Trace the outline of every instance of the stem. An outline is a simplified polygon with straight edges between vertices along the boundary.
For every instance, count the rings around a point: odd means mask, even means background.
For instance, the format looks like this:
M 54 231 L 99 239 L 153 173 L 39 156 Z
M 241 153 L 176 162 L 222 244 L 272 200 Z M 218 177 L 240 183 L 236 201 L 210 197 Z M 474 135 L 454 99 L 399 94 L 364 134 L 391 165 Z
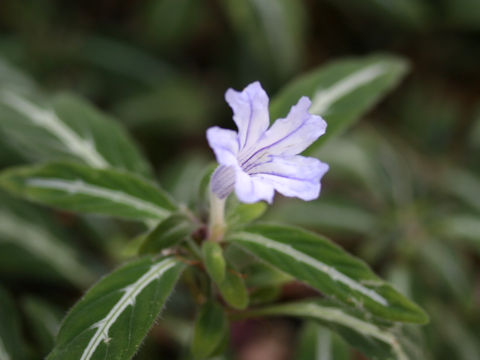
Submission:
M 225 199 L 221 199 L 216 196 L 211 190 L 210 193 L 210 215 L 208 233 L 208 239 L 214 241 L 218 242 L 222 241 L 226 229 L 225 216 Z

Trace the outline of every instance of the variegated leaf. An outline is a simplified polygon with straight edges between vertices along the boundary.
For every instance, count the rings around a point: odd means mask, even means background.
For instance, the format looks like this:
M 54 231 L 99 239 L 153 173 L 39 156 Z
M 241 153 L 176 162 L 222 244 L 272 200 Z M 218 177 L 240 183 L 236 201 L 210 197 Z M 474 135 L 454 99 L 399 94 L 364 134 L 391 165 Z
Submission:
M 98 169 L 74 163 L 53 163 L 37 166 L 28 166 L 8 169 L 0 175 L 0 186 L 11 192 L 27 199 L 71 211 L 109 215 L 141 220 L 150 219 L 160 220 L 165 218 L 176 208 L 169 196 L 158 187 L 146 181 L 131 174 L 111 169 Z
M 363 308 L 375 315 L 388 320 L 421 323 L 426 322 L 428 318 L 422 310 L 373 273 L 364 262 L 348 254 L 343 250 L 325 238 L 311 232 L 289 226 L 259 224 L 248 226 L 243 231 L 231 234 L 227 237 L 227 241 L 237 244 L 266 262 L 291 275 L 327 295 L 338 299 L 345 303 L 358 308 Z
M 163 258 L 155 260 L 147 257 L 128 264 L 108 275 L 90 289 L 87 293 L 73 308 L 64 320 L 58 334 L 54 348 L 46 359 L 50 360 L 76 359 L 83 360 L 112 359 L 121 360 L 131 359 L 136 352 L 154 321 L 164 306 L 184 266 L 181 262 L 173 258 Z
M 96 168 L 115 168 L 126 170 L 150 177 L 151 170 L 148 164 L 138 150 L 129 135 L 112 119 L 94 108 L 85 101 L 72 95 L 63 94 L 55 97 L 51 102 L 41 103 L 35 101 L 19 92 L 9 89 L 0 89 L 0 129 L 5 135 L 6 140 L 28 158 L 35 160 L 49 161 L 63 159 L 79 161 Z

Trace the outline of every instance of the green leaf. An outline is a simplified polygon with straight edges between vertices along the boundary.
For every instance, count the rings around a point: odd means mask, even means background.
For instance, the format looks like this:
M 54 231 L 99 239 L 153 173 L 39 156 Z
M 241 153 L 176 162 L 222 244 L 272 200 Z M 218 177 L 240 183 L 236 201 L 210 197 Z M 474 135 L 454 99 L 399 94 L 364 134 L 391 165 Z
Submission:
M 262 287 L 251 289 L 250 295 L 250 304 L 253 305 L 263 304 L 267 303 L 271 303 L 278 299 L 282 293 L 282 286 L 265 286 L 267 287 Z
M 208 273 L 213 280 L 218 284 L 222 283 L 225 278 L 226 266 L 225 259 L 223 255 L 223 251 L 221 247 L 218 243 L 211 241 L 204 241 L 202 245 L 202 251 L 204 259 L 205 266 Z
M 369 318 L 369 314 L 358 310 L 353 311 L 337 304 L 333 302 L 321 300 L 294 303 L 277 305 L 253 310 L 246 312 L 242 316 L 287 316 L 301 317 L 314 320 L 338 333 L 352 346 L 357 348 L 370 358 L 405 360 L 423 359 L 418 350 L 398 329 L 394 324 L 377 322 Z
M 178 243 L 183 240 L 193 232 L 195 228 L 195 224 L 185 215 L 181 214 L 173 214 L 161 222 L 151 231 L 143 236 L 144 239 L 139 251 L 140 254 L 155 253 L 159 253 L 164 249 L 168 248 Z
M 206 359 L 213 353 L 220 344 L 227 330 L 228 323 L 223 308 L 218 304 L 214 302 L 208 302 L 201 307 L 201 308 L 195 324 L 192 346 L 192 352 L 195 359 Z
M 328 124 L 327 132 L 308 150 L 310 151 L 324 143 L 330 138 L 339 134 L 350 126 L 371 108 L 390 90 L 397 85 L 409 69 L 407 63 L 401 58 L 389 55 L 374 55 L 366 57 L 345 59 L 333 62 L 300 77 L 289 84 L 273 98 L 270 109 L 272 120 L 286 116 L 291 106 L 295 104 L 301 96 L 307 96 L 312 100 L 311 113 L 323 116 Z
M 348 254 L 343 250 L 325 238 L 314 233 L 297 228 L 278 225 L 262 225 L 247 226 L 244 231 L 232 234 L 225 240 L 239 245 L 266 262 L 304 282 L 327 295 L 337 298 L 347 304 L 360 308 L 364 308 L 375 315 L 389 320 L 420 323 L 425 323 L 428 319 L 427 315 L 416 305 L 411 302 L 374 274 L 364 262 Z
M 112 169 L 97 169 L 75 163 L 51 163 L 46 165 L 18 167 L 7 170 L 0 175 L 0 186 L 15 194 L 34 201 L 71 211 L 100 214 L 135 219 L 152 219 L 161 220 L 167 217 L 175 208 L 169 196 L 156 186 L 131 174 L 122 172 Z
M 112 167 L 148 176 L 151 174 L 151 169 L 140 153 L 127 133 L 113 119 L 97 110 L 86 102 L 72 95 L 60 95 L 56 97 L 48 104 L 39 104 L 20 94 L 9 90 L 2 90 L 0 94 L 0 127 L 9 141 L 29 159 L 47 161 L 63 159 L 79 161 L 96 168 L 107 168 Z
M 216 283 L 224 300 L 232 307 L 239 310 L 243 310 L 247 307 L 249 302 L 249 298 L 247 290 L 243 279 L 240 274 L 236 273 L 233 269 L 227 268 L 225 275 L 224 281 L 220 283 Z
M 159 314 L 172 290 L 184 266 L 181 262 L 173 258 L 162 258 L 157 260 L 147 257 L 128 264 L 108 275 L 90 289 L 87 293 L 73 308 L 64 320 L 60 329 L 54 348 L 47 358 L 49 360 L 62 359 L 77 359 L 84 360 L 109 358 L 118 360 L 129 359 L 136 353 L 143 339 Z
M 0 286 L 0 359 L 4 360 L 21 360 L 25 359 L 25 345 L 21 337 L 20 321 L 14 301 L 6 290 Z
M 231 228 L 239 225 L 243 225 L 251 222 L 259 218 L 267 211 L 268 205 L 264 202 L 259 202 L 251 204 L 241 203 L 234 197 L 230 197 L 235 203 L 231 208 L 227 208 L 227 222 Z
M 70 240 L 53 219 L 45 214 L 44 210 L 19 200 L 11 198 L 2 192 L 0 196 L 0 272 L 13 278 L 24 277 L 39 279 L 63 278 L 80 287 L 85 287 L 93 282 L 95 275 L 76 250 L 67 240 Z

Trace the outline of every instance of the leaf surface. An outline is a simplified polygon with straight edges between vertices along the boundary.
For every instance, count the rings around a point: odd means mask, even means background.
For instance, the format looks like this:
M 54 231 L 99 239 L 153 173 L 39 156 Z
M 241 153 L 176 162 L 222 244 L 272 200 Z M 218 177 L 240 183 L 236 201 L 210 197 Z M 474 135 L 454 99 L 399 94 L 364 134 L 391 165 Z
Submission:
M 225 259 L 223 255 L 223 250 L 220 245 L 216 242 L 206 240 L 202 244 L 202 249 L 201 247 L 205 267 L 207 272 L 213 280 L 217 283 L 222 283 L 225 277 L 226 267 L 226 263 Z
M 100 214 L 135 219 L 152 219 L 161 220 L 165 218 L 176 208 L 168 195 L 158 187 L 146 181 L 131 174 L 111 169 L 98 169 L 74 163 L 51 163 L 46 165 L 18 167 L 7 170 L 0 175 L 0 185 L 9 191 L 24 198 L 70 211 Z
M 213 353 L 220 343 L 227 331 L 228 323 L 223 309 L 219 304 L 212 302 L 206 302 L 201 308 L 195 324 L 192 346 L 192 352 L 195 359 L 206 359 Z
M 129 359 L 134 355 L 164 305 L 184 267 L 182 263 L 173 258 L 162 258 L 157 260 L 147 257 L 128 264 L 108 275 L 90 289 L 86 294 L 73 308 L 64 320 L 60 329 L 54 348 L 47 358 L 48 360 L 61 359 L 75 359 L 84 360 L 109 358 L 118 360 Z
M 287 226 L 259 224 L 246 227 L 244 231 L 231 234 L 226 240 L 239 245 L 264 261 L 291 275 L 325 294 L 357 308 L 363 308 L 375 315 L 388 320 L 421 323 L 425 323 L 428 319 L 423 311 L 388 284 L 374 274 L 363 261 L 352 256 L 322 236 L 297 228 Z
M 164 249 L 168 248 L 182 241 L 194 231 L 195 225 L 188 217 L 182 214 L 173 214 L 158 224 L 153 230 L 142 236 L 143 240 L 139 250 L 139 254 L 158 253 Z

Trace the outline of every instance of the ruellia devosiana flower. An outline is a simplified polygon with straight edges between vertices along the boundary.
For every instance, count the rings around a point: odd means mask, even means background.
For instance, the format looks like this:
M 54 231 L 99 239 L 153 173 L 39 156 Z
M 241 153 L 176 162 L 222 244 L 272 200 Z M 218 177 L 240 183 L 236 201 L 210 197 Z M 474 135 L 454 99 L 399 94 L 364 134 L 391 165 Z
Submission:
M 286 117 L 278 119 L 270 127 L 269 106 L 269 98 L 259 82 L 254 82 L 240 92 L 229 88 L 224 96 L 233 111 L 233 119 L 238 129 L 237 131 L 215 127 L 207 129 L 207 140 L 214 152 L 219 165 L 212 175 L 210 184 L 211 196 L 211 219 L 217 217 L 220 222 L 223 211 L 223 203 L 226 197 L 234 191 L 240 202 L 253 203 L 263 200 L 272 203 L 276 191 L 287 197 L 296 197 L 306 201 L 315 199 L 319 196 L 321 187 L 320 180 L 329 169 L 328 165 L 315 158 L 298 155 L 325 133 L 327 123 L 319 116 L 308 113 L 312 101 L 307 97 L 301 97 L 297 104 L 293 106 Z

